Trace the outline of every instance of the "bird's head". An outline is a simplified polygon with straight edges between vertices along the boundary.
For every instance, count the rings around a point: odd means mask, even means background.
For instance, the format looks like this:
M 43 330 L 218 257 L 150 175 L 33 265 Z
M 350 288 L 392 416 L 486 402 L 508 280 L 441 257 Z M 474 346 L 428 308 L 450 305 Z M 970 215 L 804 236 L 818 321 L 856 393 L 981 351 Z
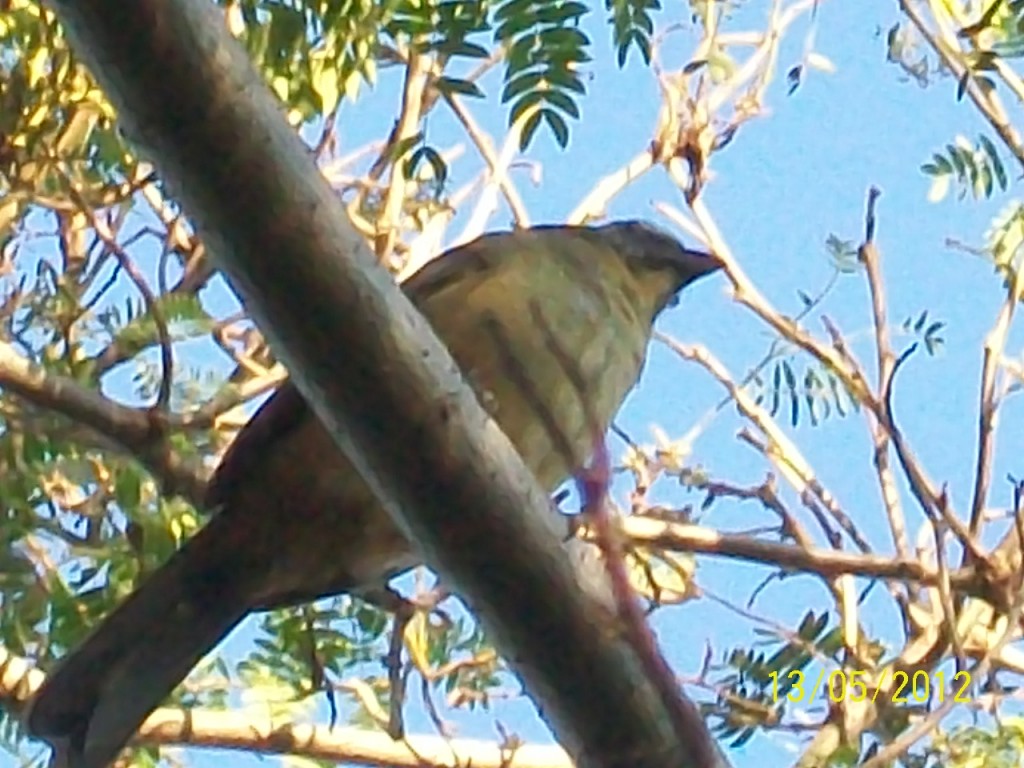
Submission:
M 640 295 L 636 305 L 647 310 L 652 321 L 668 306 L 674 305 L 680 291 L 692 282 L 721 268 L 721 262 L 709 253 L 687 249 L 674 237 L 655 227 L 641 221 L 622 221 L 594 228 L 592 232 L 617 253 L 633 276 Z

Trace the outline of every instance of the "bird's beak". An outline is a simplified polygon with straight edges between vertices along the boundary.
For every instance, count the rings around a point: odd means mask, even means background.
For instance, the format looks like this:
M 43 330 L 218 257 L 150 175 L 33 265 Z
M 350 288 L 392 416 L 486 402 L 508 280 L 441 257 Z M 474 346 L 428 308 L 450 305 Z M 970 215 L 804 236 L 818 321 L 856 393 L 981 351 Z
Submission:
M 669 256 L 668 261 L 671 268 L 684 278 L 683 285 L 687 284 L 707 275 L 713 274 L 724 266 L 722 262 L 711 253 L 682 248 Z

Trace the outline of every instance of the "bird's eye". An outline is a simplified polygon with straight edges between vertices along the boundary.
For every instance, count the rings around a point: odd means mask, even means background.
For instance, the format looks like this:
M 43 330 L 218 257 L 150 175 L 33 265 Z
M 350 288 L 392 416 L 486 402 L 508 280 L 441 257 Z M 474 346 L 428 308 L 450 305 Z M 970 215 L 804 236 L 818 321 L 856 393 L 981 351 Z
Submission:
M 669 309 L 673 308 L 677 306 L 681 298 L 679 294 L 676 293 L 671 295 L 666 305 Z

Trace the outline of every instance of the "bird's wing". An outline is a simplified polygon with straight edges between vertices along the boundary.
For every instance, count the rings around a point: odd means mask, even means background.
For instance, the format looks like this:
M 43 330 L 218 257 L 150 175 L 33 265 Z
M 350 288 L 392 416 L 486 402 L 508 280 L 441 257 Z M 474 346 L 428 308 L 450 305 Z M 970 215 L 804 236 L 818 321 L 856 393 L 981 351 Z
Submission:
M 288 378 L 257 411 L 231 444 L 214 473 L 207 490 L 204 504 L 208 511 L 216 512 L 221 508 L 231 508 L 226 503 L 234 494 L 235 490 L 262 460 L 265 448 L 287 438 L 290 433 L 301 426 L 309 411 L 308 405 L 293 382 Z M 503 253 L 502 249 L 507 239 L 520 233 L 505 232 L 487 235 L 448 252 L 442 257 L 429 262 L 402 283 L 401 288 L 415 304 L 420 305 L 427 298 L 442 290 L 454 280 L 473 280 L 474 274 L 483 277 L 486 272 Z
M 214 473 L 206 492 L 204 505 L 208 511 L 216 513 L 220 510 L 233 495 L 237 487 L 244 482 L 256 464 L 262 462 L 266 448 L 284 439 L 304 423 L 309 407 L 290 378 L 283 382 L 276 392 L 260 407 L 231 444 Z

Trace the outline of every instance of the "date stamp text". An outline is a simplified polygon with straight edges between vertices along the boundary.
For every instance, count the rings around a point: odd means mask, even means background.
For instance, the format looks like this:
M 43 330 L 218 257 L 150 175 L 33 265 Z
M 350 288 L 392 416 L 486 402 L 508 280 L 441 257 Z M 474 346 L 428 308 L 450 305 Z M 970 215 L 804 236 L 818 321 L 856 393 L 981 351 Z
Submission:
M 866 670 L 835 670 L 826 676 L 822 668 L 811 686 L 809 678 L 799 669 L 780 676 L 778 672 L 769 673 L 772 686 L 772 700 L 777 703 L 782 697 L 792 703 L 813 703 L 819 698 L 826 698 L 833 703 L 870 701 L 875 702 L 881 697 L 895 704 L 926 703 L 934 698 L 941 703 L 951 697 L 955 703 L 969 703 L 970 672 L 960 670 L 951 676 L 939 670 L 930 674 L 921 670 L 911 673 L 885 668 L 875 684 Z M 891 682 L 891 688 L 886 689 L 886 682 Z

